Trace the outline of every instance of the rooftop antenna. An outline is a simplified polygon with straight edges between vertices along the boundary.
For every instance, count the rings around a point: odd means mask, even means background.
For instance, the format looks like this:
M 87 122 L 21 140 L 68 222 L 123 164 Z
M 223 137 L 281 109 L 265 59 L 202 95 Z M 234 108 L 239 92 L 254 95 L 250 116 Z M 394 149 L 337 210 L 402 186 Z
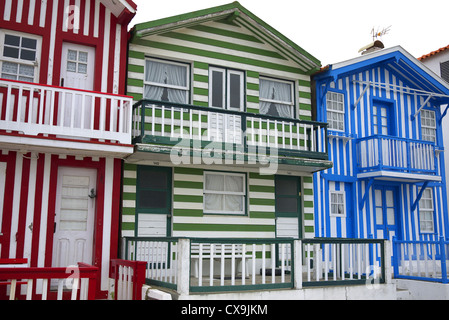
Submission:
M 373 38 L 373 42 L 379 38 L 381 38 L 385 35 L 386 35 L 390 32 L 391 26 L 384 28 L 381 30 L 378 28 L 375 32 L 375 28 L 373 26 L 371 33 Z

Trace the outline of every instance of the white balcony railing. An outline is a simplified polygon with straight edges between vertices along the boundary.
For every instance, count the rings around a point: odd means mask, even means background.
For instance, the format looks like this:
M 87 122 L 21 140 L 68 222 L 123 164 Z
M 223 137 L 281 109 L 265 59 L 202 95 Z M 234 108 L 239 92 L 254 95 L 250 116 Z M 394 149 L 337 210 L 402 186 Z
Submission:
M 131 144 L 131 132 L 132 98 L 126 96 L 73 89 L 9 80 L 0 79 L 0 129 L 13 132 L 18 132 L 28 135 L 53 135 L 59 137 L 79 139 L 97 139 L 103 141 L 117 142 L 123 144 Z
M 359 139 L 358 138 L 357 145 L 358 167 L 361 172 L 376 171 L 383 171 L 381 170 L 420 174 L 435 175 L 437 170 L 436 163 L 435 144 L 431 142 L 414 140 L 396 137 L 377 135 Z

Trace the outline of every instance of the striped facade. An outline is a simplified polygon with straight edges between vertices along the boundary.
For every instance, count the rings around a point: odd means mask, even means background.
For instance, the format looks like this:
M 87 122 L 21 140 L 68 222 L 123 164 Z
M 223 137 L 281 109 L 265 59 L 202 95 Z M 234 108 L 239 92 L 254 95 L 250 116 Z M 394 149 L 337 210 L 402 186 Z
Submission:
M 322 122 L 330 119 L 329 94 L 336 93 L 342 94 L 344 107 L 344 130 L 329 130 L 329 156 L 335 167 L 315 174 L 315 197 L 316 237 L 355 238 L 390 238 L 394 236 L 403 240 L 435 240 L 442 236 L 447 238 L 448 216 L 444 163 L 443 142 L 440 105 L 445 102 L 448 87 L 433 77 L 427 69 L 400 47 L 396 47 L 331 66 L 315 76 L 317 92 L 317 116 Z M 381 139 L 411 144 L 427 143 L 423 127 L 426 125 L 423 113 L 427 110 L 435 113 L 435 126 L 434 130 L 436 141 L 431 160 L 435 167 L 432 173 L 412 169 L 413 152 L 408 155 L 408 164 L 397 168 L 393 165 L 380 172 L 365 170 L 362 164 L 366 149 L 361 148 L 364 139 L 375 139 L 380 134 L 377 128 L 377 114 L 375 109 L 383 103 L 391 105 L 388 126 L 393 129 Z M 379 199 L 382 189 L 394 190 L 395 223 L 391 223 L 388 236 L 382 233 Z M 432 226 L 425 230 L 422 215 L 424 211 L 421 190 L 425 186 L 434 195 L 428 201 L 432 201 L 430 222 Z M 376 150 L 385 163 L 387 159 L 400 158 L 405 147 L 400 149 L 392 143 L 388 148 L 381 148 Z M 345 212 L 340 215 L 332 213 L 331 194 L 343 193 Z M 427 100 L 432 92 L 441 98 Z M 378 155 L 370 154 L 371 159 L 379 159 Z
M 122 236 L 159 236 L 229 238 L 273 238 L 281 236 L 282 228 L 276 217 L 275 175 L 262 175 L 257 168 L 249 166 L 245 163 L 230 165 L 206 165 L 202 163 L 195 165 L 174 165 L 167 157 L 163 158 L 159 153 L 167 147 L 142 143 L 137 143 L 138 153 L 125 160 L 123 200 Z M 127 94 L 134 97 L 135 103 L 145 98 L 146 62 L 151 59 L 188 65 L 190 84 L 188 98 L 188 104 L 209 109 L 211 88 L 210 69 L 216 67 L 241 71 L 244 75 L 244 113 L 260 114 L 260 78 L 267 77 L 290 81 L 294 84 L 295 119 L 312 120 L 311 105 L 311 84 L 310 73 L 319 68 L 319 62 L 299 48 L 293 49 L 277 38 L 270 37 L 264 28 L 268 26 L 235 2 L 228 5 L 138 25 L 132 30 L 133 36 L 129 45 L 129 57 Z M 151 230 L 151 226 L 159 225 L 164 228 L 166 216 L 140 213 L 136 206 L 136 187 L 139 166 L 158 166 L 171 168 L 173 186 L 171 198 L 172 211 L 169 215 L 168 230 L 163 232 Z M 204 188 L 206 171 L 239 173 L 245 176 L 245 212 L 241 216 L 204 213 Z M 302 217 L 300 235 L 306 237 L 314 237 L 313 206 L 313 181 L 311 172 L 299 166 L 281 167 L 277 175 L 292 175 L 297 177 L 303 191 L 301 205 Z M 174 128 L 169 119 L 170 115 L 166 108 L 167 120 L 164 125 L 145 123 L 145 135 L 158 135 L 168 137 Z M 192 137 L 203 134 L 213 117 L 202 115 L 193 127 Z M 145 116 L 149 123 L 154 117 L 147 108 Z M 171 119 L 179 119 L 176 125 L 179 129 L 180 115 L 176 115 Z M 292 223 L 298 225 L 298 217 Z M 202 128 L 199 133 L 198 126 Z
M 108 288 L 110 258 L 117 258 L 120 211 L 120 198 L 122 165 L 121 158 L 132 151 L 132 146 L 87 137 L 82 139 L 43 133 L 35 136 L 0 127 L 0 258 L 26 258 L 30 267 L 54 267 L 54 235 L 56 228 L 57 195 L 59 174 L 63 168 L 70 168 L 94 171 L 96 179 L 96 186 L 91 195 L 94 202 L 92 257 L 88 257 L 88 263 L 99 267 L 102 280 L 98 282 L 97 295 L 105 298 Z M 86 94 L 124 94 L 125 89 L 128 24 L 135 14 L 136 6 L 132 1 L 121 1 L 117 3 L 99 0 L 50 0 L 46 1 L 28 0 L 1 0 L 0 34 L 33 39 L 37 42 L 34 78 L 21 83 L 20 79 L 12 80 L 11 85 L 3 78 L 0 102 L 1 121 L 18 121 L 14 118 L 5 118 L 6 101 L 12 101 L 28 90 L 34 90 L 35 94 L 44 96 L 44 92 L 64 92 L 64 82 L 61 76 L 62 68 L 67 62 L 63 61 L 63 45 L 67 43 L 94 49 L 93 89 Z M 22 63 L 2 55 L 0 63 L 13 62 Z M 52 102 L 60 108 L 65 100 L 55 98 Z M 37 89 L 27 89 L 28 82 L 33 82 Z M 20 91 L 13 86 L 21 86 L 26 89 Z M 95 124 L 98 131 L 98 112 Z M 2 52 L 5 41 L 2 37 Z M 68 91 L 73 87 L 65 86 Z M 49 127 L 56 124 L 56 119 Z

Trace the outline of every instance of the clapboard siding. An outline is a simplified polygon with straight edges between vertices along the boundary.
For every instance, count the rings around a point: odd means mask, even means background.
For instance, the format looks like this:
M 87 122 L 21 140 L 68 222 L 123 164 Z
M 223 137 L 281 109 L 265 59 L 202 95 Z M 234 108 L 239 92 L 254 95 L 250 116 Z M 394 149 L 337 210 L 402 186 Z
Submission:
M 368 179 L 357 179 L 359 172 L 357 161 L 357 139 L 376 135 L 373 129 L 373 107 L 375 99 L 392 102 L 391 117 L 394 130 L 393 137 L 423 141 L 421 117 L 418 111 L 423 105 L 427 97 L 409 89 L 420 89 L 424 82 L 403 71 L 397 64 L 414 64 L 405 53 L 396 62 L 388 61 L 381 63 L 375 63 L 351 70 L 350 63 L 345 64 L 347 68 L 340 74 L 335 70 L 334 80 L 328 83 L 317 74 L 316 80 L 317 96 L 317 121 L 327 121 L 326 92 L 342 93 L 344 96 L 345 128 L 344 132 L 330 130 L 329 149 L 329 158 L 335 166 L 314 175 L 315 211 L 315 231 L 317 237 L 362 238 L 377 238 L 374 186 L 383 184 L 396 187 L 398 191 L 397 199 L 399 236 L 406 240 L 436 239 L 447 234 L 447 222 L 445 217 L 447 210 L 447 200 L 443 195 L 446 189 L 445 183 L 431 181 L 428 186 L 434 192 L 434 214 L 435 232 L 428 234 L 420 232 L 419 206 L 412 211 L 412 206 L 417 198 L 424 179 L 420 183 L 394 180 L 386 181 L 375 180 L 367 193 L 366 190 L 369 185 Z M 345 191 L 346 211 L 343 217 L 330 216 L 330 195 L 331 191 Z M 436 152 L 436 176 L 445 181 L 443 153 Z M 437 124 L 436 132 L 437 138 L 437 148 L 442 146 L 442 136 L 441 125 Z M 440 118 L 440 110 L 429 103 L 423 107 L 436 112 L 436 119 Z M 367 82 L 385 84 L 381 87 L 373 85 L 363 94 Z M 416 119 L 411 118 L 417 113 Z

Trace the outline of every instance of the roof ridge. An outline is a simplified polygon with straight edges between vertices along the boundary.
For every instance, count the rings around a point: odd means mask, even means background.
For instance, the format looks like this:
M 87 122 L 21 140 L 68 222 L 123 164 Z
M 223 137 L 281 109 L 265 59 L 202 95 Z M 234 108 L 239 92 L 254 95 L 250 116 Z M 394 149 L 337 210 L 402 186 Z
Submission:
M 443 47 L 429 53 L 422 56 L 417 59 L 420 61 L 421 61 L 431 57 L 437 54 L 447 50 L 449 49 L 449 45 L 444 47 Z

